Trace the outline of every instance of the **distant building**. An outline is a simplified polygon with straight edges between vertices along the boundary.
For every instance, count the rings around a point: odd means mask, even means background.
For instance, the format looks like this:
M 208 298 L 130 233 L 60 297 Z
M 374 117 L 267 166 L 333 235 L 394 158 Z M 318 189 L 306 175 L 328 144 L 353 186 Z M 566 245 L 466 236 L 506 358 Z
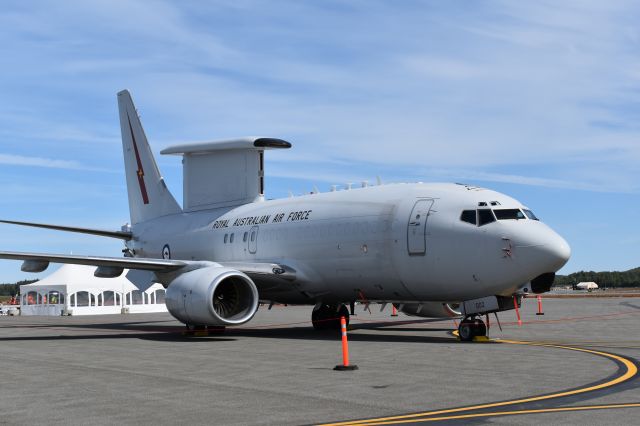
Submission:
M 575 287 L 576 290 L 585 290 L 589 292 L 599 288 L 599 286 L 594 282 L 579 282 Z
M 141 271 L 130 271 L 125 269 L 121 276 L 114 278 L 99 278 L 94 276 L 95 266 L 90 266 L 66 264 L 48 276 L 34 283 L 20 286 L 21 315 L 91 315 L 150 312 L 167 312 L 165 301 L 165 289 L 161 284 L 152 282 L 148 279 L 142 279 L 135 273 Z

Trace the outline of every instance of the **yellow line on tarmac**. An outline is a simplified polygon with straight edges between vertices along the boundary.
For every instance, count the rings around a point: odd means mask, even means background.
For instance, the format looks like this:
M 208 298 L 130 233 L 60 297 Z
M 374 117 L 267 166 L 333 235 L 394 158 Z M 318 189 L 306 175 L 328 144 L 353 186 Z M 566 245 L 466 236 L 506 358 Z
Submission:
M 640 403 L 623 403 L 621 404 L 595 405 L 589 406 L 564 407 L 544 409 L 518 410 L 514 411 L 503 411 L 484 413 L 435 417 L 429 417 L 421 419 L 414 419 L 392 422 L 368 423 L 366 424 L 371 426 L 376 425 L 383 425 L 409 423 L 426 422 L 449 420 L 467 419 L 474 418 L 499 416 L 516 415 L 539 414 L 559 412 L 563 412 L 582 411 L 593 410 L 616 409 L 640 407 Z
M 600 384 L 568 391 L 564 391 L 546 395 L 529 397 L 500 402 L 483 404 L 457 408 L 423 412 L 411 414 L 377 418 L 324 424 L 321 426 L 370 425 L 402 423 L 406 423 L 418 421 L 426 421 L 426 419 L 417 419 L 420 417 L 441 415 L 444 414 L 466 412 L 489 408 L 505 406 L 559 398 L 599 390 L 619 384 L 628 380 L 635 376 L 639 371 L 633 362 L 621 356 L 605 352 L 568 346 L 542 343 L 508 340 L 499 340 L 495 342 L 522 345 L 557 348 L 592 354 L 615 360 L 623 364 L 627 368 L 625 373 L 609 381 Z M 408 421 L 402 421 L 407 419 L 413 419 Z

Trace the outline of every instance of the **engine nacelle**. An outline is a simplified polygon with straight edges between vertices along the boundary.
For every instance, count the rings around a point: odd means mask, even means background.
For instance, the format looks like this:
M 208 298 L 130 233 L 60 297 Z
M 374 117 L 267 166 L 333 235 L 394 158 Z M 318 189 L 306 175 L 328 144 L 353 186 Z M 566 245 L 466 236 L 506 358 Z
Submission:
M 401 307 L 400 311 L 408 315 L 415 316 L 433 318 L 457 317 L 462 315 L 459 309 L 459 304 L 454 304 L 439 302 L 422 302 L 418 303 L 411 303 L 405 304 Z
M 220 326 L 240 325 L 250 320 L 257 312 L 259 300 L 258 291 L 252 280 L 242 272 L 228 268 L 212 266 L 194 270 L 180 275 L 171 282 L 166 291 L 166 305 L 170 313 L 177 319 L 186 324 Z

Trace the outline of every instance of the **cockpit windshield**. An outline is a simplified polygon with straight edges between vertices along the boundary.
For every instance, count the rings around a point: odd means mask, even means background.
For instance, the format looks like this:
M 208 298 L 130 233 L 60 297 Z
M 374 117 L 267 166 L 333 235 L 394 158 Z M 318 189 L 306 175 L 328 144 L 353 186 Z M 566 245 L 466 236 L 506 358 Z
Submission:
M 525 214 L 519 209 L 494 209 L 494 214 L 498 220 L 522 220 L 526 219 Z
M 491 209 L 479 209 L 477 210 L 478 214 L 478 226 L 482 226 L 495 221 L 494 215 L 492 214 Z
M 460 219 L 461 221 L 473 225 L 482 226 L 497 220 L 524 220 L 528 219 L 538 221 L 539 219 L 535 216 L 531 210 L 525 209 L 495 209 L 482 208 L 475 210 L 465 210 L 461 212 Z

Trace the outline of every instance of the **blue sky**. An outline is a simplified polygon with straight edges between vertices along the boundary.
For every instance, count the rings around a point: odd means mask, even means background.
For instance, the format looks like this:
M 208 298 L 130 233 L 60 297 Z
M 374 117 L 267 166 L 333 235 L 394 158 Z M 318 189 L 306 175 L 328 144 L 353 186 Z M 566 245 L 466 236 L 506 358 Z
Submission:
M 502 191 L 524 202 L 571 243 L 574 256 L 562 271 L 593 270 L 622 270 L 640 266 L 640 201 L 640 6 L 637 2 L 567 1 L 451 1 L 231 1 L 206 2 L 118 1 L 3 2 L 0 20 L 0 214 L 2 218 L 117 229 L 128 220 L 115 92 L 125 88 L 132 92 L 154 152 L 175 143 L 251 135 L 278 136 L 295 144 L 289 152 L 267 153 L 267 196 L 276 198 L 317 188 L 328 190 L 332 184 L 367 181 L 463 181 Z M 13 250 L 119 256 L 120 241 L 1 225 L 0 249 Z M 160 168 L 177 199 L 181 200 L 181 167 L 178 157 L 158 157 Z M 0 283 L 39 275 L 20 273 L 20 262 L 0 261 Z

